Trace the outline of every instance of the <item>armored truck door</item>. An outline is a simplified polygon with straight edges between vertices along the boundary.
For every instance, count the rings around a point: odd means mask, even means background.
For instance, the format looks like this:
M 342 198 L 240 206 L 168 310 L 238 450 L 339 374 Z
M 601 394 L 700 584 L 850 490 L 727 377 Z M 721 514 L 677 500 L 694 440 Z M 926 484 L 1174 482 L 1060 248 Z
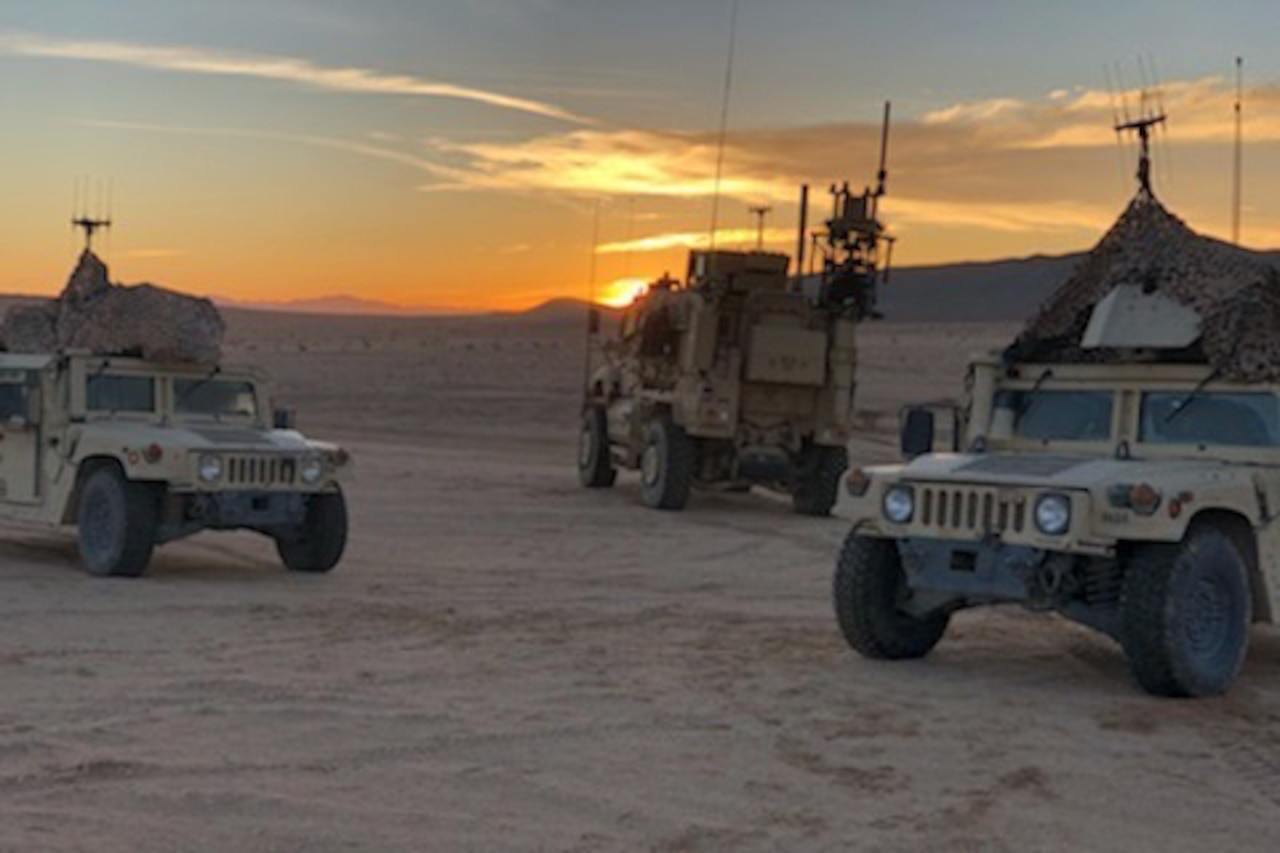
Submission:
M 24 370 L 0 370 L 0 501 L 23 504 L 36 503 L 39 497 L 39 407 L 33 403 L 38 393 L 37 374 Z

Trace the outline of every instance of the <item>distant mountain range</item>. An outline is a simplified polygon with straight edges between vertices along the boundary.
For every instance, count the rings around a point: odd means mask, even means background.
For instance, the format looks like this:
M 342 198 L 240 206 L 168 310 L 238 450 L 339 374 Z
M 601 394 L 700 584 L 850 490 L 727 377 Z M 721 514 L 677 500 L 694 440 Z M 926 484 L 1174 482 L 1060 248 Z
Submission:
M 895 268 L 888 285 L 881 290 L 879 308 L 889 322 L 1015 322 L 1027 319 L 1048 296 L 1069 278 L 1086 253 L 1057 256 L 1034 256 L 1020 259 Z M 219 306 L 232 309 L 349 316 L 456 316 L 474 312 L 423 309 L 345 294 L 286 301 L 257 302 L 218 300 Z M 495 313 L 489 316 L 515 316 L 546 323 L 577 321 L 582 317 L 586 303 L 574 298 L 556 298 L 523 312 Z M 1260 253 L 1280 267 L 1280 250 Z M 32 297 L 0 297 L 0 302 L 28 301 Z

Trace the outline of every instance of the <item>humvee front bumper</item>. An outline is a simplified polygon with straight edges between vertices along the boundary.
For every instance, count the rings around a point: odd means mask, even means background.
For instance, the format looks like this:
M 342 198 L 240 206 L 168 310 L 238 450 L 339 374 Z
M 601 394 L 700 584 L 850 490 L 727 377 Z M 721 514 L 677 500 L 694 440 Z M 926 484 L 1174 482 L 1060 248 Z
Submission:
M 1118 574 L 1114 571 L 1114 561 L 1092 559 L 1082 554 L 1005 543 L 991 539 L 976 542 L 908 537 L 896 541 L 910 597 L 903 609 L 920 617 L 937 611 L 984 604 L 1017 603 L 1036 609 L 1057 610 L 1069 618 L 1113 636 L 1117 635 Z
M 173 541 L 203 530 L 225 530 L 248 529 L 266 533 L 275 530 L 291 528 L 301 524 L 305 521 L 310 494 L 297 492 L 239 491 L 222 491 L 208 493 L 186 492 L 171 492 L 166 495 L 162 509 L 159 538 L 163 542 Z

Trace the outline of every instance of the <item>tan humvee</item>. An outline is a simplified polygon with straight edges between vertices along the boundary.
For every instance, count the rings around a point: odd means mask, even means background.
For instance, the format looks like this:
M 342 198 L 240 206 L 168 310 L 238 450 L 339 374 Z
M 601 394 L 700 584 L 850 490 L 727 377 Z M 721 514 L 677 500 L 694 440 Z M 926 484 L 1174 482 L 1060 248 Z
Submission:
M 853 412 L 856 325 L 864 310 L 862 301 L 875 281 L 874 270 L 810 296 L 787 276 L 787 256 L 761 252 L 693 251 L 686 284 L 661 279 L 622 316 L 620 334 L 602 346 L 603 363 L 589 375 L 580 447 L 579 470 L 583 484 L 592 488 L 613 485 L 617 467 L 640 470 L 642 499 L 649 507 L 683 509 L 692 485 L 743 491 L 756 484 L 790 495 L 797 513 L 827 515 L 838 497 L 840 478 L 847 466 L 846 448 Z
M 137 576 L 145 571 L 154 547 L 205 530 L 249 529 L 274 538 L 285 566 L 299 572 L 327 572 L 338 563 L 345 545 L 348 518 L 338 476 L 349 460 L 345 451 L 334 445 L 310 441 L 290 427 L 288 413 L 271 413 L 268 388 L 262 376 L 251 370 L 203 366 L 159 365 L 137 359 L 88 355 L 0 355 L 0 519 L 77 526 L 80 552 L 88 572 L 99 575 Z
M 922 657 L 941 639 L 952 613 L 963 608 L 1012 602 L 1060 613 L 1118 640 L 1140 685 L 1156 695 L 1220 695 L 1233 682 L 1245 657 L 1251 622 L 1272 622 L 1280 606 L 1280 408 L 1280 386 L 1223 383 L 1208 366 L 1168 364 L 1001 364 L 991 358 L 971 368 L 967 406 L 957 416 L 954 452 L 933 452 L 933 414 L 920 409 L 907 412 L 903 429 L 904 464 L 857 469 L 846 477 L 854 525 L 838 561 L 834 589 L 838 622 L 851 647 L 872 658 Z

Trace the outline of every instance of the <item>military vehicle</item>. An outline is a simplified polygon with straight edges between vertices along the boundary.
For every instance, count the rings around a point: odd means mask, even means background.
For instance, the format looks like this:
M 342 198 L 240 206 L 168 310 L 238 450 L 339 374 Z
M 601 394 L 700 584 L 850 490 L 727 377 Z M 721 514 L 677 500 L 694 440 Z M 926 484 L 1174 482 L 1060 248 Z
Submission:
M 309 440 L 293 429 L 289 412 L 272 412 L 267 381 L 253 370 L 192 365 L 164 365 L 133 358 L 92 355 L 28 355 L 0 353 L 0 519 L 77 526 L 80 556 L 90 574 L 135 577 L 145 572 L 155 546 L 208 530 L 249 529 L 273 538 L 283 563 L 292 571 L 318 573 L 332 570 L 342 557 L 347 533 L 347 514 L 339 479 L 349 462 L 347 453 L 336 445 Z
M 827 516 L 837 498 L 853 416 L 856 326 L 874 311 L 876 290 L 889 271 L 878 267 L 879 250 L 891 244 L 876 216 L 878 200 L 884 193 L 888 113 L 886 108 L 878 186 L 856 195 L 846 185 L 832 188 L 833 214 L 826 224 L 822 271 L 806 280 L 802 275 L 808 188 L 802 191 L 798 275 L 788 276 L 788 256 L 760 251 L 692 251 L 683 283 L 664 275 L 624 312 L 617 337 L 599 341 L 599 314 L 592 311 L 578 466 L 582 484 L 590 489 L 613 486 L 618 467 L 640 471 L 642 502 L 651 507 L 676 511 L 686 505 L 692 486 L 744 491 L 755 484 L 790 495 L 797 513 Z
M 1147 141 L 1144 131 L 1139 194 L 1114 227 L 1004 353 L 978 359 L 970 366 L 966 404 L 957 412 L 951 447 L 934 453 L 936 412 L 921 408 L 906 411 L 901 436 L 905 463 L 854 470 L 846 479 L 853 525 L 836 564 L 834 595 L 837 621 L 849 646 L 872 659 L 923 657 L 941 640 L 955 611 L 1008 602 L 1061 614 L 1119 641 L 1138 684 L 1155 695 L 1194 697 L 1221 694 L 1235 681 L 1245 657 L 1252 622 L 1275 622 L 1280 606 L 1280 366 L 1274 341 L 1280 321 L 1280 273 L 1266 257 L 1195 234 L 1160 205 L 1151 193 Z

